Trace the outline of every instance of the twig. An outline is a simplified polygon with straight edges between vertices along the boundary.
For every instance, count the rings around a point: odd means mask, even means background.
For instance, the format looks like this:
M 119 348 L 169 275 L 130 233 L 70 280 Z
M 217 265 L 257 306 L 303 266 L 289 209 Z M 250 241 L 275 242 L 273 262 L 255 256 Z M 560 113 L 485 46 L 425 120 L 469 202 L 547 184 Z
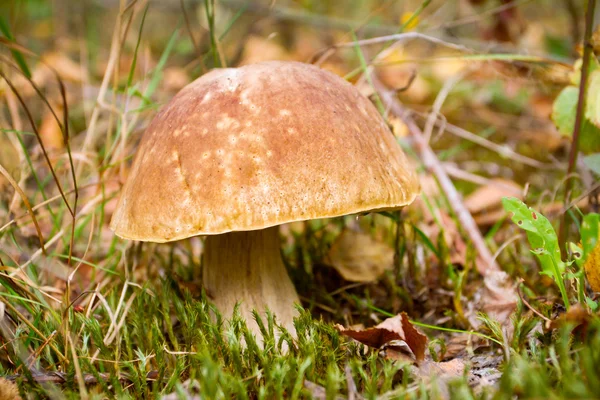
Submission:
M 438 115 L 441 115 L 441 107 L 456 84 L 463 79 L 466 74 L 464 71 L 453 76 L 445 82 L 443 86 L 436 96 L 431 112 L 427 115 L 426 124 L 423 132 L 426 141 L 429 143 L 433 132 L 434 125 L 437 123 Z M 444 117 L 442 124 L 439 128 L 439 132 L 443 132 L 445 130 L 445 126 L 447 122 Z
M 586 89 L 589 72 L 590 59 L 592 52 L 591 38 L 593 29 L 594 17 L 594 13 L 596 2 L 595 0 L 588 0 L 586 14 L 584 45 L 584 51 L 582 60 L 581 75 L 579 89 L 577 106 L 573 131 L 572 142 L 569 157 L 569 162 L 567 175 L 573 174 L 576 164 L 579 151 L 579 138 L 584 115 L 586 99 Z M 559 236 L 559 243 L 565 243 L 568 233 L 568 226 L 566 222 L 566 214 L 563 214 L 560 225 Z M 569 204 L 570 193 L 572 189 L 572 180 L 570 179 L 565 182 L 564 201 L 565 205 Z M 561 253 L 566 250 L 561 245 Z
M 311 392 L 312 398 L 319 400 L 324 400 L 328 398 L 326 391 L 324 387 L 313 382 L 308 380 L 304 380 L 304 387 Z M 345 400 L 344 397 L 340 396 L 335 396 L 334 399 L 337 400 Z
M 9 302 L 2 303 L 8 308 L 16 315 L 18 319 L 26 325 L 42 339 L 46 342 L 48 341 L 49 346 L 58 356 L 65 364 L 69 364 L 69 360 L 65 357 L 55 345 L 49 341 L 43 333 L 37 329 L 33 323 L 29 321 L 26 317 L 19 312 L 16 307 Z
M 490 186 L 504 190 L 511 193 L 513 195 L 518 196 L 522 196 L 522 190 L 519 189 L 506 183 L 493 181 L 492 179 L 469 172 L 459 168 L 451 163 L 442 163 L 442 165 L 447 174 L 452 177 L 469 182 L 482 186 L 490 185 Z
M 185 7 L 184 0 L 180 0 L 180 4 L 181 10 L 183 14 L 186 25 L 187 31 L 194 48 L 198 54 L 199 60 L 202 60 L 202 52 L 194 36 L 189 19 L 188 14 Z M 205 66 L 201 64 L 202 70 L 203 71 L 205 71 Z
M 46 383 L 63 384 L 68 382 L 67 373 L 59 372 L 47 372 L 49 373 L 37 374 L 33 374 L 32 377 L 35 382 L 41 384 Z M 108 373 L 99 373 L 97 378 L 94 374 L 83 374 L 83 380 L 85 384 L 95 384 L 99 383 L 99 378 L 106 381 L 110 381 L 111 375 Z M 146 374 L 146 381 L 154 381 L 158 376 L 158 371 L 152 370 Z M 22 378 L 27 379 L 27 375 L 8 375 L 10 376 L 3 377 L 9 381 L 14 382 Z M 131 378 L 126 375 L 119 375 L 118 380 L 122 382 L 131 382 Z
M 447 122 L 443 122 L 445 131 L 463 139 L 468 140 L 478 145 L 496 153 L 500 156 L 535 168 L 544 169 L 553 169 L 557 167 L 553 164 L 549 163 L 544 163 L 516 152 L 506 145 L 497 144 L 485 138 L 475 134 L 460 127 Z M 436 121 L 436 125 L 442 124 L 440 120 Z
M 371 38 L 336 44 L 321 50 L 310 58 L 313 60 L 318 59 L 315 63 L 318 65 L 324 61 L 325 54 L 328 54 L 334 50 L 344 48 L 350 48 L 358 46 L 367 46 L 371 45 L 382 44 L 393 41 L 397 43 L 402 43 L 409 40 L 420 39 L 448 48 L 467 53 L 473 53 L 473 51 L 467 47 L 446 41 L 433 36 L 424 34 L 419 32 L 404 32 L 406 33 L 401 33 Z
M 581 202 L 583 200 L 587 197 L 591 195 L 595 192 L 600 188 L 600 181 L 599 181 L 594 184 L 587 190 L 577 198 L 570 203 L 566 206 L 563 209 L 561 213 L 565 213 L 570 209 Z
M 490 274 L 501 271 L 487 245 L 472 216 L 465 206 L 460 195 L 457 191 L 442 165 L 433 151 L 425 139 L 421 130 L 416 124 L 392 93 L 387 90 L 373 73 L 372 80 L 375 88 L 380 94 L 382 100 L 386 106 L 395 115 L 405 122 L 408 128 L 416 148 L 425 167 L 434 174 L 445 193 L 449 203 L 463 228 L 469 236 L 483 263 L 477 263 L 477 269 L 484 277 Z
M 108 86 L 115 70 L 118 58 L 121 50 L 119 37 L 122 27 L 122 18 L 125 10 L 121 9 L 119 13 L 119 17 L 116 20 L 116 25 L 113 34 L 107 65 L 105 71 L 96 100 L 88 126 L 86 135 L 81 148 L 81 152 L 85 153 L 94 145 L 95 145 L 98 134 L 96 127 L 100 116 L 101 109 L 99 105 L 104 98 L 108 90 Z M 77 176 L 81 175 L 82 166 L 80 162 L 76 171 Z
M 436 37 L 417 32 L 406 32 L 396 34 L 348 42 L 336 44 L 320 50 L 310 57 L 309 62 L 318 65 L 322 64 L 338 50 L 343 48 L 360 47 L 386 43 L 391 41 L 395 42 L 385 50 L 391 49 L 403 44 L 404 42 L 416 39 L 420 39 L 441 46 L 459 51 L 462 53 L 473 53 L 473 50 L 461 45 L 455 44 Z M 376 58 L 376 60 L 382 59 L 387 53 L 384 49 Z
M 227 7 L 235 9 L 246 6 L 249 13 L 257 14 L 267 16 L 276 20 L 296 22 L 324 29 L 333 29 L 347 31 L 354 31 L 359 30 L 369 35 L 373 34 L 376 35 L 389 34 L 397 31 L 398 27 L 394 25 L 384 25 L 380 23 L 367 23 L 363 24 L 359 22 L 334 16 L 325 16 L 314 13 L 306 12 L 295 8 L 278 5 L 272 6 L 262 5 L 267 2 L 261 2 L 242 0 L 221 0 L 220 3 Z M 160 2 L 167 4 L 169 2 Z
M 571 39 L 575 45 L 580 39 L 580 25 L 579 13 L 576 5 L 574 0 L 564 0 L 565 6 L 568 12 L 570 19 L 571 27 Z
M 522 278 L 519 283 L 519 285 L 517 285 L 517 292 L 522 303 L 535 314 L 541 318 L 546 322 L 548 323 L 552 322 L 551 320 L 542 314 L 527 302 L 522 293 L 520 287 L 523 282 Z
M 30 203 L 25 193 L 18 184 L 12 177 L 6 169 L 0 164 L 0 175 L 4 176 L 5 179 L 8 180 L 15 190 L 20 196 L 28 212 L 31 217 L 37 233 L 41 248 L 41 252 L 46 256 L 46 250 L 45 241 L 36 217 L 33 211 Z
M 346 378 L 348 395 L 347 400 L 364 400 L 363 396 L 358 392 L 356 384 L 352 376 L 352 370 L 349 364 L 347 362 L 344 369 Z

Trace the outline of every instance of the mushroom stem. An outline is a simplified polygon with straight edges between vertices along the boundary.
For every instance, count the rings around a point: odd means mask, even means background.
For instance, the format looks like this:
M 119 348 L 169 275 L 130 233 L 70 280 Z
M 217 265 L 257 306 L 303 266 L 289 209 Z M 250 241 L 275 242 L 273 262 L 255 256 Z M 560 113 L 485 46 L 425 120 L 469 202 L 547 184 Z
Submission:
M 203 273 L 203 284 L 210 298 L 225 318 L 230 318 L 236 303 L 240 303 L 239 313 L 246 321 L 248 328 L 259 338 L 262 338 L 251 310 L 256 309 L 263 318 L 265 309 L 271 310 L 277 318 L 278 323 L 284 327 L 295 337 L 293 318 L 297 313 L 293 303 L 300 303 L 297 293 L 288 275 L 280 253 L 280 240 L 277 226 L 261 230 L 233 232 L 207 237 L 205 243 Z

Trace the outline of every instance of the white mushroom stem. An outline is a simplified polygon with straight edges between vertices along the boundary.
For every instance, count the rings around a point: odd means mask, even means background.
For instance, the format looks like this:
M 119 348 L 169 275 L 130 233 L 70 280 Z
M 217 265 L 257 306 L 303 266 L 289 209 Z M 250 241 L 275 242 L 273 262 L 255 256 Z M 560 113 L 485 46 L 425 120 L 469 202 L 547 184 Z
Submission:
M 240 314 L 245 320 L 250 330 L 260 339 L 260 332 L 252 314 L 253 308 L 258 311 L 265 322 L 265 312 L 267 308 L 275 314 L 278 322 L 294 336 L 293 318 L 297 313 L 293 303 L 301 303 L 281 258 L 278 227 L 272 227 L 263 230 L 235 232 L 207 237 L 205 244 L 203 270 L 203 283 L 208 295 L 225 318 L 230 318 L 236 303 L 240 303 Z

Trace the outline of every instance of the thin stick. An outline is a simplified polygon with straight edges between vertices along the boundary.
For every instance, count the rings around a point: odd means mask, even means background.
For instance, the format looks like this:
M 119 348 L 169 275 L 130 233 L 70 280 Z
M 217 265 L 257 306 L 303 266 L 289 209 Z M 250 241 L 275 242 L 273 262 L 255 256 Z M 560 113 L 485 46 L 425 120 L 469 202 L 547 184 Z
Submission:
M 445 193 L 449 203 L 463 228 L 469 236 L 483 263 L 477 263 L 476 267 L 482 276 L 486 276 L 501 270 L 495 261 L 492 254 L 488 248 L 472 216 L 465 206 L 460 195 L 457 191 L 447 174 L 443 166 L 425 139 L 421 130 L 416 124 L 399 102 L 394 95 L 389 92 L 378 79 L 374 73 L 372 79 L 375 88 L 380 94 L 382 100 L 388 109 L 406 124 L 412 137 L 417 151 L 425 167 L 434 174 Z
M 19 312 L 16 307 L 9 302 L 2 303 L 7 307 L 16 315 L 18 319 L 26 325 L 41 338 L 45 342 L 49 342 L 49 346 L 58 356 L 65 364 L 69 364 L 69 360 L 59 351 L 53 343 L 48 340 L 45 335 L 34 326 L 32 322 Z
M 38 383 L 48 383 L 63 384 L 68 382 L 67 374 L 63 372 L 56 372 L 52 371 L 52 372 L 33 374 L 32 375 L 33 380 Z M 92 374 L 83 374 L 82 376 L 85 384 L 96 384 L 99 382 L 99 378 L 108 382 L 110 381 L 111 375 L 107 373 L 99 373 L 97 376 Z M 154 381 L 158 376 L 158 370 L 151 370 L 146 375 L 146 381 Z M 26 377 L 25 375 L 10 375 L 3 378 L 13 382 Z M 131 382 L 131 379 L 125 375 L 119 375 L 118 380 L 122 382 Z
M 552 321 L 537 310 L 525 299 L 521 291 L 521 286 L 523 282 L 523 279 L 519 279 L 521 280 L 517 286 L 517 292 L 522 303 L 535 314 L 541 318 L 547 323 L 551 323 Z
M 586 15 L 584 43 L 584 51 L 582 61 L 580 85 L 579 86 L 578 100 L 572 138 L 567 175 L 573 174 L 576 166 L 579 149 L 579 138 L 584 115 L 586 99 L 585 97 L 589 71 L 590 58 L 592 53 L 591 39 L 594 22 L 594 15 L 596 0 L 588 0 Z M 560 225 L 559 236 L 559 243 L 565 243 L 568 233 L 568 226 L 566 220 L 566 214 L 563 214 Z M 565 205 L 569 204 L 569 200 L 572 187 L 572 179 L 568 179 L 565 184 L 564 201 Z M 560 250 L 564 253 L 563 245 Z
M 0 175 L 3 175 L 10 183 L 21 198 L 31 217 L 37 233 L 41 248 L 42 253 L 46 256 L 46 250 L 43 235 L 40 227 L 33 211 L 30 203 L 25 193 L 4 167 L 0 163 Z
M 491 151 L 495 152 L 500 156 L 504 158 L 508 158 L 512 160 L 535 168 L 544 169 L 553 169 L 557 167 L 550 163 L 544 163 L 526 156 L 519 154 L 506 145 L 497 144 L 485 138 L 464 129 L 460 127 L 447 122 L 443 122 L 445 131 L 451 134 L 474 143 Z M 441 125 L 442 121 L 436 121 L 436 125 Z

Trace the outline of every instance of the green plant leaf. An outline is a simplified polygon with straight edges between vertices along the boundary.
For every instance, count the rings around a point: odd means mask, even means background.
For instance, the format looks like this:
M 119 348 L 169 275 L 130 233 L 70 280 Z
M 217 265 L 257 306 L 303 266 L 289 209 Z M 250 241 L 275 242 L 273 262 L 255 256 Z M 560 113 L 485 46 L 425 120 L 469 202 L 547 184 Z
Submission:
M 551 117 L 559 132 L 565 136 L 571 136 L 572 134 L 575 120 L 576 110 L 578 99 L 578 88 L 574 86 L 566 86 L 560 93 L 554 101 L 552 113 Z
M 552 225 L 548 219 L 541 214 L 524 204 L 521 200 L 511 197 L 506 197 L 501 200 L 505 210 L 513 214 L 511 218 L 521 229 L 525 230 L 533 253 L 538 257 L 542 269 L 541 273 L 552 277 L 558 285 L 566 307 L 570 306 L 569 305 L 568 297 L 563 279 L 566 271 L 566 264 L 562 261 L 560 249 L 556 233 Z
M 26 61 L 22 53 L 15 49 L 11 49 L 10 51 L 19 67 L 25 76 L 27 78 L 31 79 L 32 75 L 29 69 Z M 0 31 L 10 42 L 15 42 L 15 39 L 6 20 L 4 20 L 3 16 L 0 16 Z
M 573 133 L 575 121 L 578 100 L 579 88 L 575 86 L 567 86 L 561 92 L 555 100 L 551 117 L 559 132 L 564 136 L 571 137 Z M 590 120 L 591 110 L 597 110 L 600 106 L 600 98 L 592 100 L 591 106 L 586 106 L 586 112 L 580 127 L 579 147 L 581 151 L 587 154 L 600 151 L 600 120 L 600 115 L 595 116 L 599 122 L 597 126 Z M 600 90 L 600 75 L 594 78 L 594 86 L 596 91 Z M 589 96 L 587 101 L 591 101 L 589 97 L 599 97 L 598 93 L 592 93 L 592 90 L 588 90 Z M 595 71 L 594 75 L 599 74 L 600 71 Z
M 576 244 L 571 242 L 569 244 L 569 248 L 571 253 L 577 266 L 581 269 L 584 267 L 584 252 L 582 248 Z
M 527 232 L 527 236 L 533 252 L 538 256 L 544 273 L 552 275 L 554 269 L 553 265 L 555 261 L 561 274 L 565 272 L 565 266 L 561 259 L 560 249 L 556 233 L 553 227 L 547 218 L 528 207 L 517 198 L 503 198 L 503 205 L 505 210 L 513 213 L 512 219 L 519 227 Z
M 585 115 L 588 120 L 593 123 L 596 127 L 600 128 L 600 70 L 596 70 L 590 74 L 589 79 L 587 90 L 586 106 Z
M 592 171 L 597 174 L 600 175 L 600 153 L 596 153 L 587 156 L 583 158 L 583 161 L 586 166 Z
M 581 228 L 581 244 L 583 248 L 584 256 L 584 263 L 586 257 L 593 251 L 597 244 L 599 239 L 600 231 L 600 214 L 595 213 L 591 213 L 584 216 Z

